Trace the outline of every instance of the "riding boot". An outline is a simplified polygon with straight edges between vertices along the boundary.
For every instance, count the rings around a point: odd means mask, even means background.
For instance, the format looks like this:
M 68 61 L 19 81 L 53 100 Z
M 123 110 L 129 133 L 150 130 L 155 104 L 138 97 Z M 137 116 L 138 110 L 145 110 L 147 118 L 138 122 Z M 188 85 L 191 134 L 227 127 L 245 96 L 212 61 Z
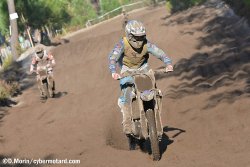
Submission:
M 131 112 L 131 106 L 127 105 L 124 105 L 121 110 L 121 111 L 123 115 L 123 123 L 122 121 L 123 127 L 123 132 L 126 134 L 132 134 L 132 127 Z

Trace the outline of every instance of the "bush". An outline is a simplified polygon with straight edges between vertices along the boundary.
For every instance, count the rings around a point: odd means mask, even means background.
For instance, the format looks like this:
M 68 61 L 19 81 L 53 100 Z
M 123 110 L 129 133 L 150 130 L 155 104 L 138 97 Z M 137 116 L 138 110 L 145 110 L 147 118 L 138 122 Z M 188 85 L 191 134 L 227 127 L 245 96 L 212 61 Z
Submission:
M 244 0 L 244 2 L 249 8 L 250 6 L 250 0 Z
M 13 62 L 13 56 L 12 55 L 8 55 L 3 61 L 3 66 L 2 64 L 3 70 L 4 70 L 8 68 L 10 65 L 11 67 L 11 65 Z
M 20 44 L 19 43 L 16 47 L 17 55 L 19 56 L 23 53 L 24 53 L 25 50 L 23 49 L 22 48 Z
M 168 12 L 171 12 L 173 7 L 170 1 L 167 1 L 166 3 L 166 7 Z
M 167 0 L 166 4 L 167 6 L 167 10 L 171 12 L 172 13 L 174 13 L 179 11 L 184 10 L 193 6 L 196 5 L 200 4 L 206 1 L 207 0 Z
M 72 0 L 71 3 L 71 7 L 72 8 L 68 9 L 71 17 L 70 21 L 70 25 L 65 25 L 64 28 L 67 27 L 74 27 L 78 26 L 82 28 L 83 26 L 84 28 L 85 24 L 87 21 L 88 20 L 96 17 L 96 12 L 94 8 L 88 1 L 78 0 Z
M 2 81 L 0 81 L 0 105 L 1 103 L 1 102 L 9 98 L 10 96 L 10 94 L 8 92 L 8 85 Z
M 19 89 L 19 84 L 16 82 L 8 83 L 2 80 L 0 80 L 0 106 L 4 106 L 9 105 L 10 99 L 11 97 L 15 96 L 19 93 L 20 87 Z
M 250 0 L 240 0 L 236 1 L 230 0 L 225 0 L 225 2 L 229 4 L 234 10 L 238 15 L 246 17 L 250 22 Z
M 8 104 L 9 99 L 14 96 L 15 96 L 20 93 L 20 87 L 18 82 L 22 76 L 21 74 L 22 72 L 20 69 L 20 65 L 14 62 L 13 63 L 13 59 L 11 55 L 10 55 L 6 57 L 3 62 L 3 69 L 0 73 L 0 106 Z

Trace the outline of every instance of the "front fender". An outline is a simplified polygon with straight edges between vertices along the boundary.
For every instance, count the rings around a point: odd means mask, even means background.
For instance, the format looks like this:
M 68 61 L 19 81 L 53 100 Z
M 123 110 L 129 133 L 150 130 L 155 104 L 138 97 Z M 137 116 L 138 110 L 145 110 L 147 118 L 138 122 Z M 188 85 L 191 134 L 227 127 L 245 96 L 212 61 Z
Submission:
M 120 80 L 120 87 L 122 88 L 127 84 L 134 84 L 134 78 L 130 76 L 126 76 L 128 77 L 125 77 L 121 79 Z

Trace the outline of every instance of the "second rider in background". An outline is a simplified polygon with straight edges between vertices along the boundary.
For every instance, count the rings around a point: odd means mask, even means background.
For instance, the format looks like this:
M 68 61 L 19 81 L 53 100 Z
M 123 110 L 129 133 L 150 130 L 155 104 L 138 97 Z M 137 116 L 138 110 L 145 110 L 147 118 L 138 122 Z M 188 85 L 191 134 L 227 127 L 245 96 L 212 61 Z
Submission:
M 43 89 L 41 86 L 40 82 L 40 77 L 38 73 L 37 74 L 37 69 L 38 69 L 40 65 L 45 64 L 48 70 L 48 79 L 51 85 L 53 85 L 52 90 L 52 96 L 56 95 L 55 94 L 55 83 L 53 73 L 53 68 L 55 65 L 55 60 L 53 56 L 49 51 L 49 53 L 41 47 L 37 47 L 35 51 L 35 55 L 32 59 L 32 61 L 30 67 L 30 73 L 36 73 L 37 75 L 37 80 L 38 86 L 40 93 L 40 97 L 41 99 L 45 99 L 47 98 Z

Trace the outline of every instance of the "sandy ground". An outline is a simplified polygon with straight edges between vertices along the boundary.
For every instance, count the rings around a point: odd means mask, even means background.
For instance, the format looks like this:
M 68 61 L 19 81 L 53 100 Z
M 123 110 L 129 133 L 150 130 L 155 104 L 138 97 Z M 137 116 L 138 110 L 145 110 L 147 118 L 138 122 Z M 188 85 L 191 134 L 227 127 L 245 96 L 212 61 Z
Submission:
M 0 129 L 0 161 L 5 157 L 35 159 L 71 159 L 80 160 L 81 164 L 62 164 L 56 166 L 105 167 L 142 167 L 164 167 L 168 166 L 175 167 L 250 167 L 250 115 L 249 111 L 250 102 L 249 98 L 250 92 L 250 46 L 250 30 L 245 21 L 236 16 L 224 6 L 217 6 L 209 3 L 205 6 L 198 6 L 186 11 L 169 16 L 164 6 L 153 9 L 147 9 L 131 14 L 130 18 L 138 19 L 144 22 L 147 29 L 148 39 L 156 44 L 165 51 L 172 58 L 175 65 L 175 72 L 158 77 L 158 86 L 164 92 L 162 119 L 164 130 L 164 137 L 161 145 L 162 157 L 160 161 L 154 163 L 148 153 L 141 150 L 129 151 L 126 139 L 122 133 L 121 114 L 117 105 L 117 99 L 120 93 L 118 81 L 112 80 L 108 68 L 108 55 L 115 44 L 123 34 L 122 30 L 121 17 L 109 21 L 77 34 L 67 39 L 67 43 L 58 46 L 53 50 L 57 63 L 55 70 L 56 88 L 58 92 L 55 99 L 50 99 L 44 104 L 39 101 L 39 95 L 37 87 L 32 85 L 26 89 L 20 97 L 21 104 L 1 112 Z M 160 67 L 164 64 L 152 56 L 149 63 L 154 70 Z

